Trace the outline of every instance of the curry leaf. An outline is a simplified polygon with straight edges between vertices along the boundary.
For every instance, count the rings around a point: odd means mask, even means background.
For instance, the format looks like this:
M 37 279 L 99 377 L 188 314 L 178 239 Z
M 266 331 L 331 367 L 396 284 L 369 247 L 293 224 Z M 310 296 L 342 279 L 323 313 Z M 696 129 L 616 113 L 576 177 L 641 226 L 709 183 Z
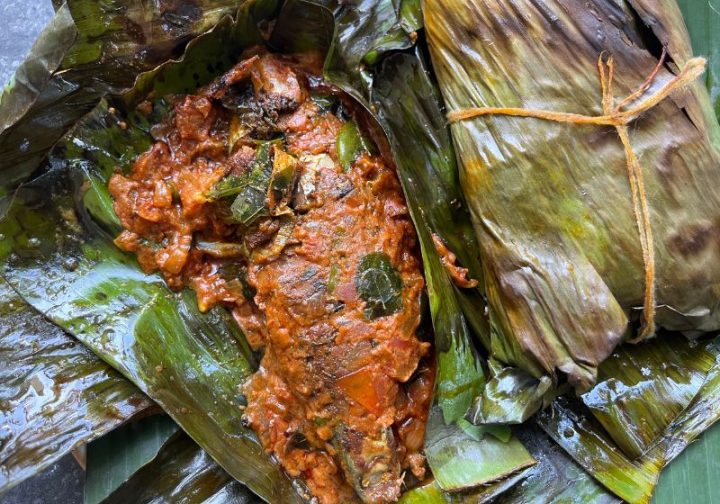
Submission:
M 259 217 L 267 213 L 267 195 L 271 179 L 273 165 L 270 155 L 270 143 L 263 143 L 259 147 L 254 161 L 247 175 L 243 177 L 242 183 L 239 185 L 238 194 L 231 206 L 231 210 L 234 221 L 245 225 L 250 225 Z
M 363 258 L 358 266 L 355 282 L 359 296 L 366 303 L 364 311 L 369 320 L 390 315 L 402 310 L 402 291 L 403 285 L 401 277 L 392 264 L 390 257 L 384 253 L 370 253 Z
M 220 199 L 232 196 L 236 196 L 246 185 L 246 179 L 243 177 L 235 175 L 229 175 L 221 180 L 215 185 L 207 196 L 211 199 Z

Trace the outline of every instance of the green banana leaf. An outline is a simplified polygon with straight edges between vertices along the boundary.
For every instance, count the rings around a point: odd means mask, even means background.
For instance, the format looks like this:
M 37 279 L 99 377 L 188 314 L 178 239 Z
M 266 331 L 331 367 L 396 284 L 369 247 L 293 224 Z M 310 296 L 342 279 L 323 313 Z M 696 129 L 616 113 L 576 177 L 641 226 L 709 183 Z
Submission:
M 512 488 L 528 476 L 532 469 L 528 468 L 512 475 L 511 476 L 491 485 L 484 485 L 470 491 L 453 493 L 444 492 L 436 480 L 421 486 L 404 493 L 398 504 L 482 504 L 496 501 L 498 497 Z
M 582 396 L 583 402 L 616 444 L 631 460 L 640 457 L 652 447 L 669 426 L 689 405 L 705 382 L 708 373 L 715 363 L 715 356 L 701 345 L 691 345 L 682 335 L 668 334 L 649 344 L 622 347 L 600 366 L 598 382 L 593 389 Z
M 559 373 L 580 390 L 587 390 L 595 381 L 598 366 L 628 334 L 629 324 L 643 304 L 645 271 L 628 179 L 625 150 L 613 128 L 556 123 L 532 118 L 487 116 L 456 122 L 451 129 L 460 161 L 461 179 L 480 245 L 490 312 L 493 356 L 504 363 L 521 367 L 536 377 Z M 484 1 L 428 0 L 423 7 L 432 62 L 448 108 L 453 111 L 476 107 L 523 107 L 592 115 L 602 114 L 597 65 L 603 51 L 615 59 L 614 94 L 620 99 L 641 85 L 657 65 L 660 47 L 665 43 L 674 64 L 681 68 L 692 56 L 679 8 L 674 0 L 653 1 L 635 0 L 624 5 L 604 0 L 583 1 L 525 0 Z M 720 327 L 720 310 L 716 289 L 720 276 L 714 224 L 720 217 L 720 197 L 705 188 L 717 186 L 720 132 L 704 87 L 698 82 L 687 89 L 682 98 L 664 100 L 632 125 L 631 142 L 643 168 L 655 237 L 657 324 L 672 330 L 709 331 Z M 656 79 L 666 83 L 674 74 L 664 66 Z
M 167 415 L 155 415 L 137 421 L 128 423 L 87 445 L 86 456 L 86 473 L 84 489 L 84 504 L 97 504 L 105 499 L 139 470 L 156 458 L 160 450 L 168 440 L 180 429 Z
M 496 504 L 539 504 L 543 503 L 566 504 L 615 504 L 621 501 L 609 493 L 582 469 L 532 421 L 514 430 L 517 436 L 529 450 L 538 463 L 534 466 L 519 473 L 497 484 L 467 493 L 443 493 L 436 481 L 410 491 L 404 495 L 401 504 L 477 504 L 489 502 Z
M 564 449 L 581 466 L 607 488 L 625 501 L 633 504 L 649 502 L 660 472 L 665 462 L 662 450 L 656 451 L 635 461 L 629 458 L 620 451 L 591 415 L 583 410 L 581 406 L 573 403 L 564 397 L 555 401 L 550 408 L 538 414 L 538 422 L 553 440 Z
M 67 6 L 63 5 L 35 42 L 30 52 L 31 56 L 21 64 L 3 92 L 0 96 L 0 134 L 26 113 L 47 86 L 53 74 L 59 67 L 65 54 L 74 42 L 76 37 L 76 31 L 72 17 Z
M 717 448 L 720 444 L 720 428 L 715 426 L 704 434 L 701 439 L 691 445 L 671 464 L 662 473 L 652 501 L 655 504 L 673 504 L 679 502 L 713 503 L 720 488 L 717 475 L 720 471 L 720 461 L 717 456 Z
M 713 502 L 720 490 L 720 481 L 716 476 L 718 472 L 716 452 L 720 449 L 720 428 L 715 426 L 706 433 L 677 458 L 662 474 L 655 493 L 653 503 L 660 504 L 689 501 L 702 502 Z M 710 92 L 716 114 L 720 115 L 720 2 L 713 0 L 698 2 L 691 0 L 679 0 L 695 53 L 708 56 L 708 71 L 706 75 L 706 84 Z
M 494 504 L 527 504 L 531 503 L 578 504 L 615 504 L 621 501 L 608 492 L 544 434 L 534 422 L 529 422 L 516 430 L 517 436 L 525 445 L 538 462 L 526 479 L 497 498 Z
M 614 377 L 600 383 L 582 398 L 587 406 L 565 399 L 557 399 L 549 410 L 539 414 L 538 421 L 542 428 L 585 469 L 609 489 L 628 502 L 648 502 L 656 485 L 660 471 L 705 430 L 720 418 L 716 402 L 720 392 L 720 357 L 716 343 L 691 345 L 682 336 L 676 336 L 668 345 L 659 345 L 655 342 L 622 349 L 601 367 L 601 374 L 615 372 Z
M 130 419 L 153 408 L 153 403 L 130 383 L 80 344 L 25 303 L 4 281 L 0 280 L 0 427 L 0 494 L 10 488 L 54 463 L 71 450 L 108 432 Z
M 241 402 L 238 386 L 251 370 L 251 358 L 246 344 L 224 312 L 216 311 L 205 317 L 197 312 L 192 294 L 172 294 L 158 276 L 143 275 L 135 263 L 112 246 L 111 236 L 118 230 L 105 184 L 115 167 L 124 167 L 149 145 L 148 120 L 136 115 L 122 116 L 103 102 L 85 118 L 54 148 L 45 173 L 16 192 L 0 228 L 8 238 L 2 254 L 6 263 L 5 276 L 31 304 L 71 332 L 150 395 L 231 474 L 266 500 L 294 501 L 298 498 L 290 483 L 271 460 L 267 459 L 252 433 L 240 424 Z M 128 95 L 129 101 L 145 92 L 155 91 L 158 99 L 168 92 L 186 92 L 200 83 L 192 70 L 197 65 L 208 66 L 207 55 L 213 54 L 212 68 L 217 72 L 228 66 L 228 54 L 238 55 L 243 44 L 261 40 L 239 30 L 255 24 L 242 17 L 236 26 L 224 21 L 214 31 L 191 42 L 183 62 L 170 62 L 138 79 L 136 89 Z
M 102 502 L 106 504 L 146 503 L 183 502 L 200 502 L 218 504 L 230 503 L 245 504 L 255 504 L 262 501 L 231 477 L 210 457 L 184 433 L 178 431 L 164 443 L 154 458 L 144 465 Z
M 522 424 L 530 418 L 547 402 L 549 397 L 555 394 L 550 378 L 543 376 L 537 379 L 521 369 L 501 366 L 496 360 L 490 358 L 489 365 L 491 376 L 481 394 L 475 400 L 466 417 L 474 425 Z
M 14 194 L 14 202 L 1 226 L 9 238 L 2 254 L 16 265 L 5 269 L 6 278 L 22 290 L 26 299 L 55 322 L 66 328 L 155 399 L 190 435 L 202 441 L 207 450 L 234 475 L 267 500 L 282 499 L 290 503 L 299 497 L 276 464 L 267 458 L 252 433 L 240 424 L 242 398 L 239 394 L 240 383 L 251 371 L 251 358 L 246 342 L 227 313 L 217 311 L 204 316 L 198 312 L 194 296 L 188 293 L 173 295 L 159 277 L 142 275 L 137 265 L 114 247 L 111 237 L 98 224 L 111 232 L 114 220 L 105 181 L 115 166 L 124 166 L 149 145 L 148 125 L 137 117 L 127 118 L 127 129 L 103 102 L 54 152 L 60 157 L 51 161 L 45 174 Z M 232 24 L 226 21 L 207 37 L 214 39 L 215 48 L 227 47 L 224 39 L 232 34 Z M 189 53 L 189 61 L 199 61 L 209 47 L 197 39 L 195 54 Z M 83 181 L 87 191 L 81 194 Z
M 716 0 L 709 0 L 700 2 L 693 0 L 678 0 L 686 24 L 688 29 L 695 54 L 704 55 L 708 60 L 708 69 L 705 80 L 716 114 L 720 117 L 720 2 Z

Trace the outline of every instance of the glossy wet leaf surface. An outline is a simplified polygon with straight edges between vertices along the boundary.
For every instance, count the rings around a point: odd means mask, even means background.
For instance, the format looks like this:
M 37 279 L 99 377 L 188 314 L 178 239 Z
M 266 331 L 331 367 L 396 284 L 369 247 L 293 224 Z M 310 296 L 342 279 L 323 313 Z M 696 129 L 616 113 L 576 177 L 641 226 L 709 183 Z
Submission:
M 535 465 L 536 461 L 517 438 L 511 437 L 501 440 L 496 436 L 489 433 L 479 433 L 478 438 L 469 435 L 459 426 L 455 424 L 446 425 L 439 410 L 433 410 L 428 421 L 425 451 L 436 482 L 441 489 L 451 492 L 472 489 L 479 486 L 497 482 L 523 469 Z
M 167 415 L 155 415 L 135 422 L 131 422 L 90 443 L 87 448 L 86 470 L 84 504 L 97 504 L 103 501 L 139 470 L 155 458 L 162 447 L 179 428 Z
M 545 375 L 538 380 L 519 368 L 502 368 L 498 365 L 491 362 L 490 367 L 492 374 L 481 394 L 475 400 L 467 415 L 467 420 L 476 425 L 492 424 L 490 425 L 519 424 L 524 423 L 545 405 L 545 395 L 552 395 L 552 381 Z
M 620 347 L 600 368 L 598 382 L 593 389 L 582 396 L 583 402 L 628 457 L 637 458 L 647 451 L 665 431 L 671 422 L 685 410 L 698 393 L 705 381 L 707 373 L 715 363 L 715 356 L 710 352 L 704 351 L 702 344 L 691 343 L 682 335 L 668 334 L 648 344 Z
M 673 383 L 674 375 L 663 370 L 666 366 L 672 367 L 674 360 L 695 360 L 690 368 L 706 367 L 708 355 L 715 359 L 697 389 L 692 385 L 692 376 L 688 374 L 686 386 L 696 390 L 695 395 L 684 408 L 678 411 L 674 404 L 683 397 L 682 393 L 657 398 L 652 402 L 665 401 L 670 412 L 675 408 L 676 415 L 654 412 L 642 418 L 633 415 L 648 407 L 642 386 L 629 388 L 623 406 L 616 411 L 617 416 L 613 423 L 605 423 L 607 430 L 594 418 L 593 413 L 580 403 L 564 399 L 557 399 L 550 409 L 537 415 L 539 424 L 572 458 L 606 487 L 629 502 L 647 503 L 653 493 L 661 469 L 670 463 L 704 431 L 720 419 L 720 407 L 717 402 L 720 397 L 720 353 L 716 342 L 680 345 L 677 341 L 674 347 L 665 347 L 665 354 L 653 357 L 642 347 L 630 347 L 618 356 L 622 360 L 617 364 L 631 368 L 621 375 L 629 378 L 639 371 L 646 371 L 657 378 L 647 384 L 651 388 L 662 389 Z M 641 456 L 634 459 L 635 447 L 631 445 L 629 457 L 613 442 L 614 438 L 625 442 L 639 432 L 645 434 L 646 429 L 652 442 L 647 442 Z M 647 358 L 642 367 L 631 369 Z
M 2 466 L 0 473 L 0 493 L 55 462 L 72 449 L 109 431 L 153 406 L 151 401 L 122 376 L 95 356 L 78 341 L 50 322 L 23 301 L 4 280 L 0 280 L 0 459 Z
M 104 500 L 104 504 L 124 504 L 132 502 L 159 504 L 167 502 L 203 502 L 209 504 L 258 504 L 262 501 L 230 476 L 210 457 L 184 433 L 178 432 L 167 440 L 161 447 L 156 456 L 136 472 L 122 485 Z

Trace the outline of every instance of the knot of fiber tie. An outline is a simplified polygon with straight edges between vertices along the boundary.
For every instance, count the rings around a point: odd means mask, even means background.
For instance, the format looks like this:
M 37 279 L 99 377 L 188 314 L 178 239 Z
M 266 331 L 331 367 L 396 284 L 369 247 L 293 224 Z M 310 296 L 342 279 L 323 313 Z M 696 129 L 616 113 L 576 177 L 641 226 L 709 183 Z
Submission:
M 628 125 L 642 114 L 657 105 L 675 91 L 688 86 L 704 73 L 706 65 L 705 58 L 693 58 L 688 60 L 680 72 L 656 91 L 646 96 L 647 91 L 651 87 L 664 63 L 667 54 L 665 47 L 657 65 L 653 71 L 640 87 L 616 104 L 613 94 L 614 60 L 611 55 L 606 61 L 601 53 L 598 62 L 598 67 L 602 97 L 602 115 L 597 116 L 523 108 L 483 107 L 474 107 L 452 111 L 447 114 L 448 120 L 452 123 L 484 116 L 500 115 L 507 116 L 532 118 L 556 122 L 585 125 L 611 126 L 615 127 L 625 151 L 628 178 L 631 191 L 634 214 L 639 234 L 645 272 L 645 285 L 643 311 L 643 323 L 639 335 L 631 342 L 638 342 L 655 334 L 655 262 L 654 241 L 647 197 L 642 169 L 630 142 Z

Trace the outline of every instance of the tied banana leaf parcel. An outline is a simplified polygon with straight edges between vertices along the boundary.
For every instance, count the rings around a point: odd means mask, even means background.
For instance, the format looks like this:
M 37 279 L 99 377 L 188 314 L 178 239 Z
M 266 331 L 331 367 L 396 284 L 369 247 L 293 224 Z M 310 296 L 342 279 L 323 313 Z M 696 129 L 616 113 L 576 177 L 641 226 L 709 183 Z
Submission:
M 197 2 L 197 10 L 159 10 L 121 1 L 99 4 L 77 0 L 62 6 L 63 50 L 69 43 L 67 17 L 71 12 L 78 33 L 57 74 L 49 67 L 32 76 L 44 90 L 9 95 L 0 104 L 14 110 L 2 139 L 10 154 L 8 185 L 23 179 L 46 157 L 30 182 L 8 190 L 3 206 L 4 276 L 23 298 L 74 335 L 156 401 L 224 470 L 269 502 L 293 502 L 314 496 L 323 501 L 396 501 L 404 487 L 420 486 L 402 498 L 408 502 L 482 502 L 501 496 L 502 502 L 571 498 L 607 503 L 615 500 L 598 483 L 629 502 L 646 502 L 662 467 L 717 418 L 716 347 L 674 336 L 621 350 L 604 363 L 620 340 L 630 339 L 629 312 L 647 300 L 641 240 L 618 215 L 635 225 L 630 189 L 613 194 L 618 214 L 606 223 L 624 231 L 615 246 L 627 254 L 627 263 L 611 257 L 600 267 L 597 250 L 575 271 L 551 269 L 581 242 L 609 244 L 587 238 L 593 217 L 577 202 L 553 198 L 547 186 L 529 193 L 543 200 L 532 215 L 563 215 L 569 231 L 541 261 L 495 263 L 499 232 L 516 232 L 516 220 L 491 227 L 483 205 L 527 190 L 504 180 L 474 185 L 468 153 L 485 148 L 481 157 L 511 163 L 523 152 L 560 145 L 558 139 L 591 136 L 579 143 L 615 168 L 587 179 L 616 182 L 628 175 L 615 129 L 563 124 L 551 139 L 541 134 L 559 126 L 549 123 L 527 128 L 531 118 L 475 118 L 472 123 L 519 121 L 513 136 L 495 126 L 483 141 L 461 134 L 468 121 L 452 126 L 460 162 L 461 187 L 440 98 L 424 53 L 421 12 L 416 2 L 366 1 L 351 5 L 263 2 Z M 592 17 L 548 15 L 607 30 L 603 43 L 616 61 L 615 88 L 622 96 L 654 72 L 648 94 L 671 79 L 691 57 L 675 2 L 614 8 L 598 1 Z M 465 57 L 458 49 L 463 36 L 488 51 L 458 13 L 432 25 L 453 2 L 427 2 L 424 12 L 433 64 L 450 110 L 499 106 L 596 113 L 589 91 L 597 60 L 558 94 L 534 96 L 518 83 L 516 100 L 531 96 L 532 103 L 489 103 L 481 90 L 500 100 L 503 81 L 491 76 L 501 63 L 450 64 L 453 71 L 476 72 L 467 82 L 449 78 L 446 56 Z M 671 167 L 691 148 L 714 157 L 715 122 L 697 86 L 650 109 L 632 130 L 632 147 L 642 161 L 658 155 Z M 663 266 L 670 252 L 657 254 L 657 325 L 697 333 L 714 329 L 713 283 L 676 305 Z M 570 277 L 583 296 L 574 298 L 564 289 L 525 290 L 497 275 L 503 267 L 552 282 Z M 680 106 L 695 129 L 680 127 L 660 146 L 634 136 L 657 114 L 682 126 Z M 579 399 L 560 399 L 536 419 L 541 429 L 524 425 L 512 436 L 507 424 L 523 423 L 564 389 L 554 371 L 558 368 L 580 392 L 599 382 Z M 517 2 L 487 2 L 485 14 L 507 31 Z M 696 228 L 687 188 L 673 186 L 687 226 L 669 229 L 674 233 Z M 32 137 L 32 125 L 55 113 L 64 117 L 44 136 Z M 668 216 L 653 207 L 652 230 L 664 241 Z M 188 43 L 183 58 L 151 68 L 212 24 L 214 28 Z M 433 331 L 421 320 L 423 283 L 427 283 Z M 648 18 L 668 50 L 667 61 L 642 25 Z M 13 159 L 12 141 L 27 134 L 33 149 Z M 593 290 L 622 264 L 622 285 Z M 481 86 L 456 103 L 449 89 L 460 84 Z M 566 197 L 558 163 L 555 176 L 538 178 Z M 507 204 L 516 215 L 533 204 L 527 194 Z M 691 254 L 709 263 L 715 245 L 699 244 Z M 620 24 L 635 52 L 624 48 L 608 23 Z M 676 276 L 692 284 L 694 270 L 686 258 Z M 543 488 L 537 481 L 560 471 L 557 487 Z M 558 88 L 549 66 L 539 90 Z M 646 56 L 628 74 L 622 69 L 638 52 Z M 670 241 L 683 252 L 697 234 Z M 533 51 L 558 51 L 547 36 Z M 647 407 L 648 380 L 661 399 Z M 582 285 L 589 267 L 599 270 L 590 284 Z M 132 27 L 163 36 L 139 38 Z M 502 33 L 494 50 L 503 44 L 518 37 Z M 467 199 L 477 237 L 463 208 Z M 545 2 L 544 16 L 560 7 Z M 531 231 L 549 232 L 547 221 Z M 427 351 L 433 335 L 436 359 Z M 427 411 L 434 380 L 434 406 Z M 459 32 L 438 35 L 438 27 Z
M 720 209 L 716 195 L 707 193 L 719 180 L 718 125 L 703 85 L 685 76 L 699 77 L 679 8 L 675 2 L 558 2 L 488 1 L 458 2 L 438 0 L 424 3 L 424 17 L 432 60 L 445 101 L 460 165 L 460 177 L 478 239 L 489 309 L 492 355 L 505 364 L 523 369 L 538 380 L 567 380 L 582 396 L 581 402 L 557 402 L 538 418 L 542 428 L 580 464 L 615 494 L 630 502 L 648 502 L 660 471 L 693 438 L 718 418 L 707 406 L 715 395 L 713 347 L 671 337 L 662 329 L 653 341 L 612 354 L 617 345 L 649 337 L 648 326 L 683 331 L 690 338 L 717 331 L 719 311 L 717 222 Z M 488 387 L 468 418 L 480 424 L 494 422 L 484 407 L 497 398 Z M 640 111 L 623 122 L 598 124 L 597 117 L 616 118 L 627 109 Z M 650 384 L 656 391 L 652 402 L 642 398 Z M 636 193 L 637 179 L 645 188 Z M 677 376 L 670 369 L 684 369 Z
M 493 352 L 500 360 L 520 367 L 536 376 L 561 373 L 579 390 L 587 389 L 596 380 L 597 368 L 621 342 L 650 336 L 632 323 L 642 318 L 645 326 L 694 333 L 720 329 L 720 244 L 717 239 L 720 219 L 720 197 L 706 188 L 716 186 L 720 176 L 719 129 L 704 85 L 695 81 L 675 90 L 671 83 L 694 61 L 680 11 L 675 1 L 581 2 L 482 1 L 462 2 L 433 0 L 426 2 L 424 13 L 433 64 L 451 116 L 468 114 L 451 127 L 461 166 L 461 180 L 478 238 L 490 311 Z M 628 123 L 613 125 L 532 117 L 533 112 L 563 113 L 594 117 L 611 115 L 617 106 L 618 114 L 636 107 L 642 111 Z M 676 91 L 656 104 L 654 100 L 665 89 Z M 598 63 L 607 74 L 604 94 Z

